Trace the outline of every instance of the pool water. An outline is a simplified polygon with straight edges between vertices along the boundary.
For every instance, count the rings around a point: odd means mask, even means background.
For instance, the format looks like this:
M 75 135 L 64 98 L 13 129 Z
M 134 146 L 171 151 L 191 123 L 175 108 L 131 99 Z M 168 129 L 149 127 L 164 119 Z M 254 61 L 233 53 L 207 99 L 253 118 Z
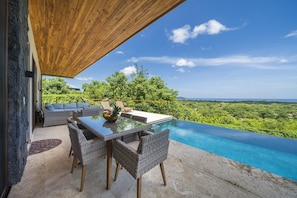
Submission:
M 213 153 L 239 162 L 248 165 L 279 175 L 292 180 L 297 181 L 297 140 L 272 136 L 244 131 L 231 129 L 209 125 L 177 120 L 173 120 L 162 123 L 153 125 L 153 130 L 157 131 L 166 129 L 170 129 L 170 139 Z

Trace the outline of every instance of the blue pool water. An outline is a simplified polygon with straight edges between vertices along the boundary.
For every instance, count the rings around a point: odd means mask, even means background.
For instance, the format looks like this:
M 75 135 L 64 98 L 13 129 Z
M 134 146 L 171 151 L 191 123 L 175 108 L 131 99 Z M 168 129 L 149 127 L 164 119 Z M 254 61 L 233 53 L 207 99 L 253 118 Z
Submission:
M 297 140 L 272 136 L 237 130 L 203 124 L 194 123 L 180 120 L 174 120 L 153 125 L 153 130 L 163 130 L 168 128 L 170 131 L 170 139 L 213 153 L 239 162 L 245 164 L 279 175 L 292 180 L 297 181 Z

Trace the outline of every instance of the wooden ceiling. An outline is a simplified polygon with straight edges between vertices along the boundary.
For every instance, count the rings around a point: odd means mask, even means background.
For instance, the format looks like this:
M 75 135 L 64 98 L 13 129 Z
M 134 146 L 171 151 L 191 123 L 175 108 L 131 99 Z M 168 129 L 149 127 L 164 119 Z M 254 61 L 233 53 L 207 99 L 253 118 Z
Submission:
M 183 2 L 185 0 L 29 0 L 29 13 L 40 66 L 42 75 L 58 76 L 63 77 L 74 77 L 88 67 L 147 26 Z

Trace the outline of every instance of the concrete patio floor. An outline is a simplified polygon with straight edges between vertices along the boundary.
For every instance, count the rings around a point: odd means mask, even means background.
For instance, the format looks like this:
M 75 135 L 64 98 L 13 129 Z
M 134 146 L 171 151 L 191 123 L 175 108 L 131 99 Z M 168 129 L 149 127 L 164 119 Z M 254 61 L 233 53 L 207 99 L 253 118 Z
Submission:
M 243 198 L 263 197 L 264 198 L 274 198 L 297 197 L 297 183 L 283 178 L 233 161 L 174 141 L 170 141 L 169 153 L 168 158 L 164 163 L 167 181 L 167 186 L 162 185 L 162 179 L 160 170 L 158 166 L 147 173 L 143 176 L 142 185 L 142 197 L 146 198 L 159 197 L 182 197 Z M 42 128 L 36 128 L 34 131 L 34 141 L 44 139 L 62 139 L 62 144 L 50 150 L 41 153 L 28 156 L 26 167 L 21 182 L 13 186 L 8 196 L 10 198 L 20 198 L 43 197 L 47 198 L 62 197 L 89 198 L 103 198 L 136 197 L 136 180 L 123 169 L 120 172 L 117 181 L 113 181 L 110 190 L 106 190 L 106 159 L 96 159 L 87 166 L 87 171 L 84 192 L 79 192 L 81 173 L 81 167 L 79 166 L 75 169 L 73 174 L 70 173 L 72 158 L 67 156 L 70 148 L 70 143 L 68 129 L 66 125 L 58 126 Z M 115 170 L 115 164 L 113 161 L 113 175 Z

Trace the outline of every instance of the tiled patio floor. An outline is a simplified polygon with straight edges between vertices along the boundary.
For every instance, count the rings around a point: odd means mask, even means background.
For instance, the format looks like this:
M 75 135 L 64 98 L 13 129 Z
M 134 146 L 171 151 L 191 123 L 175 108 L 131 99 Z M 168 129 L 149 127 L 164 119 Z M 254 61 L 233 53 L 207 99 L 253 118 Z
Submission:
M 188 146 L 171 140 L 169 151 L 168 159 L 164 162 L 167 180 L 167 186 L 162 186 L 162 180 L 161 173 L 158 166 L 143 176 L 142 193 L 142 197 L 147 198 L 158 197 L 201 197 L 244 198 L 263 197 L 272 198 L 297 197 L 297 183 L 282 178 L 218 156 Z M 119 177 L 116 182 L 113 181 L 110 190 L 106 190 L 105 176 L 106 166 L 106 159 L 97 159 L 87 166 L 87 173 L 86 177 L 85 188 L 83 192 L 79 192 L 81 172 L 81 167 L 76 168 L 73 174 L 69 173 L 72 161 L 72 157 L 68 157 L 70 143 L 68 130 L 66 125 L 60 126 L 41 128 L 34 129 L 34 141 L 43 139 L 54 138 L 61 139 L 62 143 L 57 147 L 45 152 L 29 156 L 23 177 L 21 182 L 12 187 L 8 197 L 13 198 L 46 197 L 44 198 L 64 197 L 87 198 L 119 198 L 136 197 L 136 180 L 129 175 L 124 169 L 120 171 Z M 113 174 L 115 170 L 115 163 L 113 163 Z

